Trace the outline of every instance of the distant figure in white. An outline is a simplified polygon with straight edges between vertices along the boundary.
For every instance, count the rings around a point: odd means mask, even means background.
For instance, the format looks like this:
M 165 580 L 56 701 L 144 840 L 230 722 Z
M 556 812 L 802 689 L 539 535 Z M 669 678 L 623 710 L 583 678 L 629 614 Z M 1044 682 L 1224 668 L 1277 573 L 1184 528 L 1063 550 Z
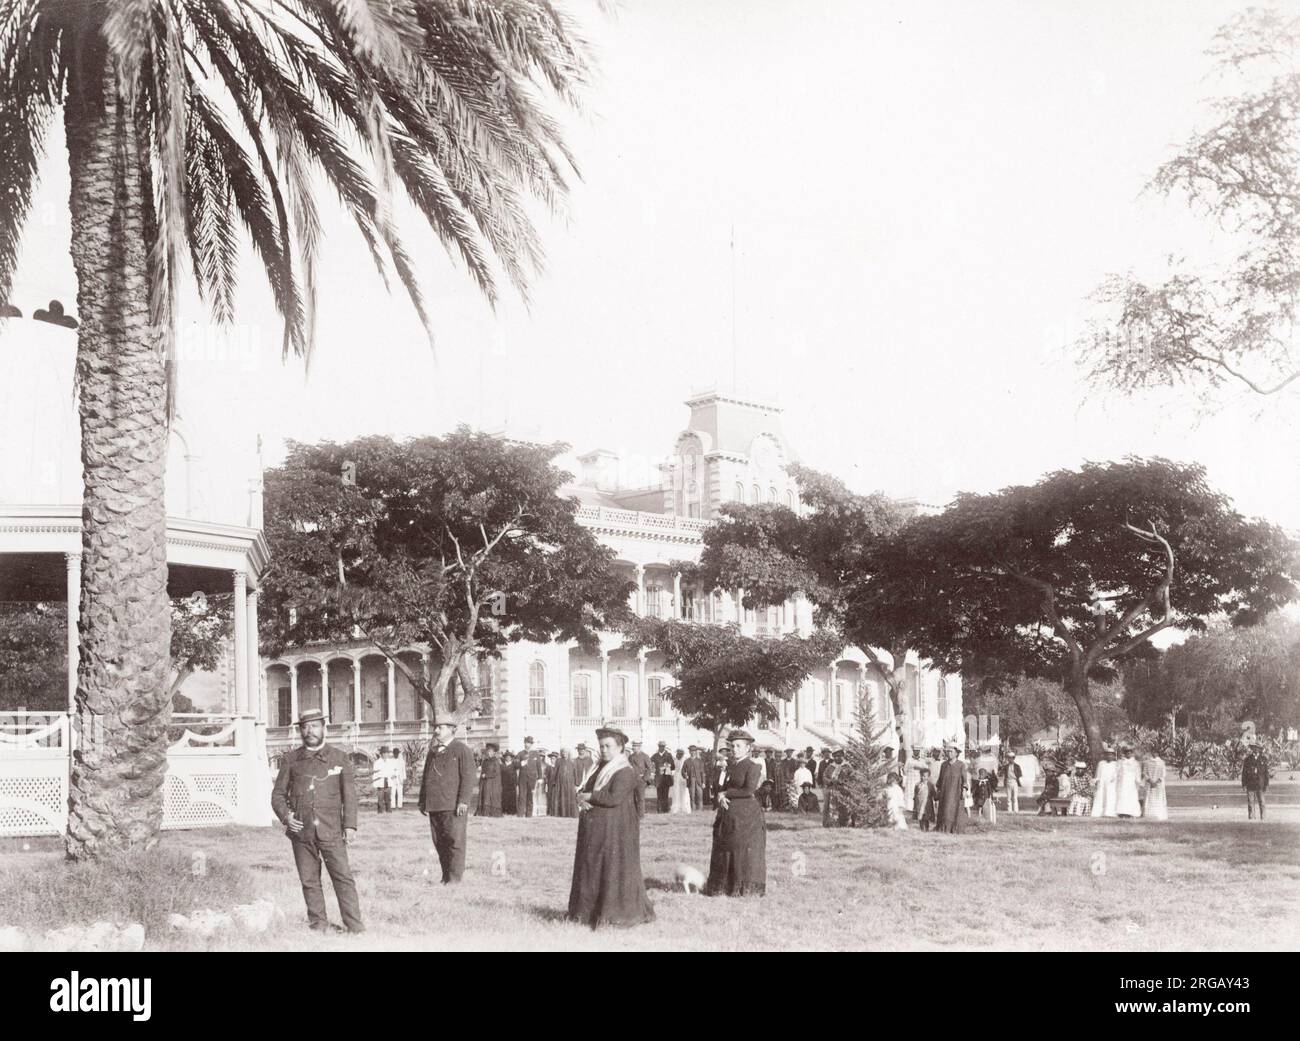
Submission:
M 1142 776 L 1141 766 L 1129 746 L 1121 745 L 1119 749 L 1119 759 L 1116 765 L 1116 795 L 1115 812 L 1118 817 L 1136 818 L 1142 816 L 1139 788 Z
M 392 781 L 392 793 L 393 807 L 398 809 L 402 808 L 405 781 L 407 772 L 403 751 L 396 746 L 392 750 L 392 761 L 389 768 Z
M 685 764 L 688 760 L 684 750 L 677 749 L 673 769 L 670 810 L 671 813 L 690 813 L 692 810 L 689 785 L 684 770 Z
M 1148 819 L 1164 821 L 1168 819 L 1168 814 L 1165 784 L 1165 763 L 1158 753 L 1151 752 L 1144 761 L 1142 771 L 1146 792 L 1143 816 Z
M 1091 814 L 1094 818 L 1101 817 L 1113 817 L 1117 815 L 1116 803 L 1117 799 L 1117 768 L 1114 757 L 1114 750 L 1108 746 L 1104 746 L 1104 754 L 1102 759 L 1098 761 L 1094 777 L 1093 801 Z
M 896 830 L 907 830 L 904 806 L 904 794 L 899 773 L 890 773 L 887 780 L 887 784 L 883 797 L 889 825 Z

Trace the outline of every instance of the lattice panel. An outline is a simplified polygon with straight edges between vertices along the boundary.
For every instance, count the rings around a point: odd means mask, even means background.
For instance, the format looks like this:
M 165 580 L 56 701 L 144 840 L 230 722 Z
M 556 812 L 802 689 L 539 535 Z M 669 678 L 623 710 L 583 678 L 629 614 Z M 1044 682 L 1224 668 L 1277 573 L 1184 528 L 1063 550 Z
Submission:
M 238 777 L 233 774 L 196 774 L 185 778 L 170 772 L 166 778 L 164 793 L 164 811 L 163 828 L 168 829 L 211 827 L 226 825 L 234 822 L 232 808 L 238 805 Z
M 0 836 L 60 835 L 65 831 L 67 818 L 67 794 L 63 779 L 57 776 L 19 776 L 15 777 L 0 777 Z

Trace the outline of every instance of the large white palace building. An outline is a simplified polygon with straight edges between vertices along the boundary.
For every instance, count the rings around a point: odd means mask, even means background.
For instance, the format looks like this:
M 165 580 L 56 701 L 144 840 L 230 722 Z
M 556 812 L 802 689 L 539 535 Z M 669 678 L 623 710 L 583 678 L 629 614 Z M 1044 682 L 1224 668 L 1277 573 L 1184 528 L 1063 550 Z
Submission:
M 690 417 L 652 486 L 622 487 L 625 467 L 615 454 L 599 449 L 577 457 L 579 476 L 566 491 L 580 502 L 576 517 L 616 553 L 617 564 L 636 580 L 635 611 L 646 616 L 682 618 L 704 624 L 738 624 L 744 633 L 759 637 L 812 632 L 812 608 L 801 599 L 760 611 L 743 609 L 740 593 L 709 593 L 685 584 L 674 563 L 698 561 L 704 532 L 726 501 L 775 502 L 800 510 L 799 491 L 786 466 L 790 457 L 776 406 L 711 391 L 689 399 Z M 662 694 L 674 681 L 657 654 L 628 651 L 617 633 L 607 633 L 596 655 L 568 643 L 512 643 L 499 658 L 479 662 L 480 712 L 468 725 L 470 742 L 498 741 L 503 748 L 518 749 L 527 735 L 547 749 L 593 741 L 596 727 L 611 723 L 650 746 L 663 739 L 673 748 L 712 741 L 677 714 Z M 427 734 L 422 703 L 403 674 L 372 645 L 316 645 L 263 661 L 265 710 L 271 747 L 297 743 L 291 723 L 304 708 L 322 708 L 336 740 L 363 748 Z M 829 667 L 808 678 L 796 696 L 782 704 L 779 721 L 755 727 L 760 744 L 802 748 L 840 744 L 852 729 L 859 697 L 868 697 L 892 744 L 897 724 L 884 686 L 859 648 L 849 647 Z M 913 746 L 932 746 L 962 733 L 961 677 L 933 672 L 912 661 L 906 665 L 911 733 L 902 736 Z M 432 666 L 427 648 L 409 647 L 399 655 L 415 672 Z

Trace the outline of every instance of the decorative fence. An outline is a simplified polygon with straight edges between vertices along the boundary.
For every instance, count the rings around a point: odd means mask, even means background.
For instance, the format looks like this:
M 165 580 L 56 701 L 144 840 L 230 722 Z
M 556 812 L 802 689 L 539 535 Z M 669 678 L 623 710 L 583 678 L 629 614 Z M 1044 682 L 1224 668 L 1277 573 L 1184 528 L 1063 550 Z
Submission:
M 67 713 L 0 712 L 0 836 L 60 835 L 67 829 L 71 726 Z
M 265 733 L 252 718 L 229 715 L 174 714 L 168 732 L 168 768 L 164 783 L 163 829 L 174 830 L 240 824 L 269 824 L 270 775 L 266 760 Z M 26 713 L 0 712 L 0 837 L 58 835 L 66 831 L 71 758 L 75 741 L 68 713 Z

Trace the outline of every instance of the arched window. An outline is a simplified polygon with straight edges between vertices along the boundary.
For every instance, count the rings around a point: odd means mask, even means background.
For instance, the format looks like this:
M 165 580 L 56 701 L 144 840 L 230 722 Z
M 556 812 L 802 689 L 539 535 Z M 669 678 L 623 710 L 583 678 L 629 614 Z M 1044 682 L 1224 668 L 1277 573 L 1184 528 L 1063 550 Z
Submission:
M 937 699 L 937 714 L 940 719 L 946 721 L 948 717 L 948 703 L 946 679 L 941 676 L 938 682 Z
M 751 487 L 751 504 L 757 504 L 761 503 L 761 491 L 758 485 L 756 484 Z
M 539 661 L 534 661 L 529 668 L 529 715 L 542 716 L 547 715 L 546 698 L 546 674 L 545 665 Z
M 650 717 L 659 718 L 664 715 L 664 700 L 662 696 L 662 680 L 657 678 L 647 679 L 648 707 L 648 713 Z
M 778 494 L 777 489 L 773 486 L 769 487 L 768 500 L 769 502 L 774 504 L 778 502 Z
M 615 718 L 626 718 L 629 714 L 629 677 L 617 673 L 611 679 L 611 716 Z
M 787 491 L 786 496 L 786 501 L 788 508 L 792 511 L 796 510 L 795 496 L 793 491 Z
M 742 483 L 737 482 L 734 488 L 733 501 L 743 503 L 744 499 L 744 488 Z
M 576 718 L 586 718 L 591 716 L 591 676 L 584 673 L 578 673 L 572 677 L 572 715 Z

